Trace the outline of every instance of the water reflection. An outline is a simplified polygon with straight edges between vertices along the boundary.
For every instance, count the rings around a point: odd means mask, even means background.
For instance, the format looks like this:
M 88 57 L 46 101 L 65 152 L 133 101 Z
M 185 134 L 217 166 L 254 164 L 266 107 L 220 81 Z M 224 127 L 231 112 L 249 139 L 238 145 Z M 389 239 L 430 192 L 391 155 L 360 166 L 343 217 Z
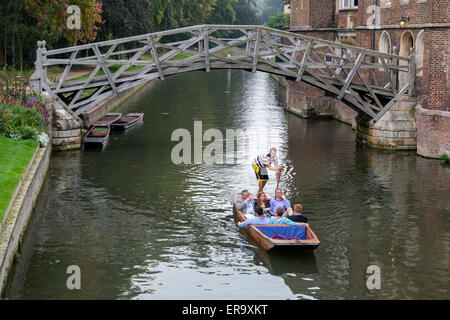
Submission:
M 450 235 L 448 223 L 450 173 L 436 161 L 418 157 L 412 153 L 393 153 L 356 147 L 351 127 L 335 121 L 307 121 L 284 112 L 276 91 L 277 85 L 267 74 L 224 70 L 208 73 L 194 72 L 153 82 L 130 99 L 120 108 L 120 112 L 146 112 L 144 124 L 124 134 L 112 135 L 108 148 L 103 153 L 79 152 L 55 153 L 35 213 L 23 242 L 23 251 L 8 286 L 6 296 L 11 299 L 79 299 L 301 299 L 448 298 L 448 246 Z M 255 155 L 273 146 L 278 147 L 281 160 L 288 168 L 283 174 L 281 185 L 292 204 L 302 203 L 311 226 L 321 241 L 321 245 L 311 256 L 300 254 L 287 255 L 259 252 L 245 239 L 233 223 L 232 196 L 243 188 L 256 192 L 257 183 L 250 165 L 246 162 L 219 165 L 195 164 L 174 165 L 171 160 L 171 132 L 180 127 L 193 132 L 194 120 L 200 119 L 204 129 L 215 128 L 224 133 L 231 128 L 242 128 L 261 139 L 250 144 Z M 373 264 L 380 266 L 382 273 L 382 290 L 370 291 L 365 287 L 366 267 Z M 66 289 L 67 265 L 79 264 L 82 274 L 82 291 L 71 291 Z M 272 195 L 277 182 L 272 177 L 265 190 Z

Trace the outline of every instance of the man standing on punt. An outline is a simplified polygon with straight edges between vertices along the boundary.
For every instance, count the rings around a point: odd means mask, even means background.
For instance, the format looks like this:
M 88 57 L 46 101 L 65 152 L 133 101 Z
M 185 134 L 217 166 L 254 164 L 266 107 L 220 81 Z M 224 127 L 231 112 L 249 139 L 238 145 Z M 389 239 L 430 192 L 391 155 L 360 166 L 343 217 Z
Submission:
M 277 182 L 280 182 L 280 173 L 283 167 L 278 166 L 278 158 L 276 157 L 277 149 L 272 147 L 269 153 L 260 154 L 253 160 L 252 165 L 256 175 L 257 180 L 259 183 L 259 187 L 258 194 L 262 192 L 268 180 L 269 180 L 267 168 L 273 171 L 276 171 Z

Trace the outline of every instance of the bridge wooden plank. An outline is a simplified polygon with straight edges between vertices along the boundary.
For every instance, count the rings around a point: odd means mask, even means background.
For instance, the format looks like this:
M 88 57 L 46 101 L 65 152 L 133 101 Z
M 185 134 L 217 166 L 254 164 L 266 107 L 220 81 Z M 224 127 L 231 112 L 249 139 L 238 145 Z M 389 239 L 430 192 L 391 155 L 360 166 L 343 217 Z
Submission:
M 343 87 L 341 92 L 337 98 L 338 100 L 342 100 L 343 97 L 346 91 L 353 80 L 354 77 L 365 56 L 365 52 L 364 51 L 360 53 L 354 65 L 354 66 L 348 75 L 345 81 L 345 83 Z
M 357 70 L 357 73 L 362 81 L 364 85 L 367 89 L 372 97 L 376 103 L 378 107 L 379 111 L 381 111 L 384 107 L 377 96 L 374 91 L 371 87 L 372 86 L 368 85 L 363 76 L 361 75 L 359 70 Z
M 386 63 L 384 59 L 384 57 L 380 57 L 380 59 L 384 67 L 386 76 L 387 76 L 390 86 L 391 89 L 394 94 L 394 96 L 398 94 L 397 93 L 396 87 L 390 73 L 388 68 L 387 67 Z
M 341 83 L 344 87 L 346 83 L 344 79 L 334 72 L 334 70 L 330 67 L 328 65 L 320 56 L 316 55 L 314 51 L 310 53 L 313 55 L 327 67 L 327 70 L 331 73 L 333 77 Z M 363 100 L 359 94 L 355 91 L 349 85 L 347 90 L 350 91 L 359 102 L 358 103 L 369 108 L 373 106 Z M 321 70 L 319 69 L 319 71 L 323 71 Z
M 147 39 L 147 40 L 151 47 L 151 51 L 152 59 L 158 70 L 160 79 L 163 80 L 164 80 L 164 75 L 161 66 L 161 62 L 160 62 L 158 53 L 155 45 L 154 38 L 149 36 Z
M 259 49 L 261 37 L 261 30 L 259 27 L 257 30 L 255 43 L 254 48 L 254 55 L 252 71 L 254 74 L 256 71 L 256 70 L 258 59 Z
M 60 89 L 62 84 L 65 80 L 72 66 L 72 63 L 71 63 L 78 53 L 78 50 L 73 52 L 72 53 L 69 60 L 69 64 L 66 66 L 62 76 L 61 77 L 58 83 L 57 89 Z
M 209 30 L 207 26 L 203 31 L 204 47 L 204 54 L 205 58 L 206 72 L 210 72 L 209 53 Z
M 308 59 L 312 49 L 313 41 L 314 40 L 310 40 L 308 43 L 307 48 L 303 55 L 301 65 L 302 65 L 299 70 L 297 76 L 296 81 L 299 82 L 300 82 L 307 67 L 306 65 L 307 59 Z
M 168 60 L 184 50 L 185 49 L 191 46 L 197 42 L 199 40 L 201 40 L 201 37 L 197 36 L 195 36 L 186 41 L 186 43 L 178 47 L 178 49 L 174 50 L 171 51 L 166 53 L 159 58 L 160 63 L 162 63 L 167 60 Z
M 104 56 L 102 56 L 97 46 L 94 46 L 94 51 L 104 72 L 115 94 L 118 96 L 120 95 L 117 89 L 114 81 L 108 67 L 104 62 L 104 58 L 108 58 L 108 54 L 112 53 L 109 50 L 108 53 Z M 117 44 L 114 44 L 113 47 L 117 46 Z
M 370 123 L 372 126 L 378 121 L 379 121 L 384 114 L 391 109 L 391 108 L 409 89 L 409 84 L 406 84 L 397 94 L 395 98 L 390 101 L 375 117 L 374 116 Z

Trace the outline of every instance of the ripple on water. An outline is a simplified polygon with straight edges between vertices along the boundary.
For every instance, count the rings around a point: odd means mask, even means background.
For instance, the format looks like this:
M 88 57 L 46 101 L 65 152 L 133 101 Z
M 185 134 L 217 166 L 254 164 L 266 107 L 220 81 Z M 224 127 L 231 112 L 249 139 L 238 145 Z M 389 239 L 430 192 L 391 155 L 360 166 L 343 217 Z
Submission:
M 142 126 L 125 134 L 115 135 L 105 153 L 72 152 L 55 154 L 31 224 L 23 243 L 24 251 L 16 267 L 21 276 L 12 278 L 8 298 L 83 299 L 315 299 L 447 298 L 448 254 L 445 249 L 449 242 L 448 215 L 449 173 L 433 160 L 356 147 L 352 128 L 336 121 L 308 121 L 284 112 L 270 77 L 262 73 L 251 74 L 233 70 L 227 85 L 227 72 L 189 73 L 153 83 L 121 106 L 121 112 L 144 112 L 149 115 Z M 272 146 L 278 148 L 281 162 L 285 165 L 280 184 L 292 204 L 301 203 L 312 227 L 322 244 L 311 256 L 264 253 L 246 239 L 233 222 L 232 207 L 233 194 L 245 189 L 256 192 L 257 184 L 250 162 L 255 155 L 267 151 Z M 171 140 L 171 132 L 182 127 L 193 133 L 193 119 L 202 120 L 203 131 L 214 127 L 225 135 L 226 129 L 243 128 L 249 144 L 237 148 L 240 153 L 235 164 L 191 164 L 173 165 L 170 152 L 177 142 Z M 57 284 L 69 264 L 79 264 L 88 289 L 78 295 Z M 373 264 L 381 266 L 383 289 L 377 293 L 369 292 L 365 285 L 366 267 Z M 265 191 L 272 196 L 276 185 L 272 174 Z M 227 141 L 224 135 L 218 142 Z

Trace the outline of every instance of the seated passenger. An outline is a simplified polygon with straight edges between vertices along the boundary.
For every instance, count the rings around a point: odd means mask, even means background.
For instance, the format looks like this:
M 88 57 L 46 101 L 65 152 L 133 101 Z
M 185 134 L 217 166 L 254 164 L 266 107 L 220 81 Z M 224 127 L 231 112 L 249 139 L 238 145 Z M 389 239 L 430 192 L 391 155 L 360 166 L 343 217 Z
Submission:
M 270 224 L 286 224 L 294 226 L 300 226 L 305 224 L 303 223 L 296 223 L 285 217 L 283 217 L 283 215 L 285 212 L 283 207 L 281 206 L 279 206 L 276 210 L 276 214 L 269 219 L 270 220 Z
M 255 213 L 256 217 L 249 219 L 246 220 L 246 221 L 238 223 L 239 228 L 240 227 L 243 227 L 254 224 L 270 224 L 269 219 L 265 218 L 264 216 L 263 209 L 260 207 L 256 207 L 255 209 Z
M 270 213 L 271 215 L 275 215 L 276 209 L 280 206 L 282 206 L 285 212 L 285 216 L 292 214 L 292 211 L 290 203 L 283 194 L 281 189 L 277 188 L 275 191 L 275 198 L 271 199 L 270 202 Z
M 291 214 L 288 218 L 293 221 L 296 222 L 300 222 L 307 223 L 308 221 L 308 220 L 307 216 L 302 214 L 303 208 L 301 204 L 296 204 L 294 207 L 294 211 L 292 216 Z
M 267 198 L 266 194 L 263 192 L 262 192 L 257 195 L 257 199 L 255 199 L 254 206 L 254 207 L 258 207 L 258 206 L 263 208 L 263 213 L 264 211 L 265 216 L 270 217 L 270 202 Z
M 246 216 L 248 213 L 249 217 L 254 217 L 255 212 L 254 209 L 253 204 L 251 200 L 250 195 L 248 190 L 243 190 L 241 193 L 241 198 L 236 201 L 236 209 L 241 210 L 243 215 Z

